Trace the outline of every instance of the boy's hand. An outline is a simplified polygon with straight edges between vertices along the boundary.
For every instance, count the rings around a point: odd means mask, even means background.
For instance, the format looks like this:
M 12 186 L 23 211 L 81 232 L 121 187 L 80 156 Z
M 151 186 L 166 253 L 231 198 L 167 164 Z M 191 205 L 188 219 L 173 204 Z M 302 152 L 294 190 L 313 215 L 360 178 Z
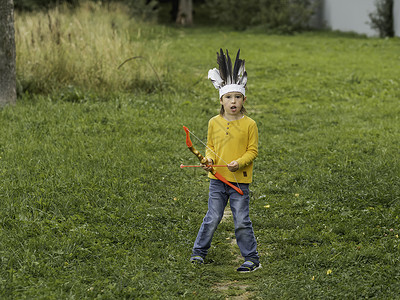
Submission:
M 239 168 L 239 163 L 237 161 L 233 161 L 227 165 L 228 169 L 232 172 L 234 172 L 238 170 Z
M 213 160 L 209 158 L 207 158 L 207 162 L 206 164 L 202 164 L 202 168 L 207 171 L 210 172 L 212 170 Z

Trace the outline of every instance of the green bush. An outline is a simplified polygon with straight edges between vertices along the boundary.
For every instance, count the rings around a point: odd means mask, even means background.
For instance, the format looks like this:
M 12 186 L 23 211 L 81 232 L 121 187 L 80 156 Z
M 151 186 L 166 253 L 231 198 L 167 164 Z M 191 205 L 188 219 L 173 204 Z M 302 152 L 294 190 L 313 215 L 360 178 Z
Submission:
M 130 7 L 132 16 L 136 19 L 138 19 L 144 21 L 152 21 L 156 20 L 157 16 L 157 7 L 158 1 L 156 0 L 136 0 L 132 1 L 126 0 L 125 3 Z
M 74 7 L 75 7 L 79 4 L 79 0 L 26 0 L 14 0 L 14 5 L 15 9 L 27 11 L 31 11 L 43 9 L 48 9 L 60 4 L 66 3 Z
M 394 37 L 393 18 L 393 0 L 376 0 L 375 2 L 376 8 L 375 12 L 369 14 L 370 20 L 371 20 L 370 24 L 372 29 L 378 30 L 380 37 Z
M 151 21 L 155 20 L 157 16 L 157 8 L 158 0 L 95 0 L 90 2 L 96 2 L 109 7 L 113 3 L 120 3 L 124 4 L 128 6 L 130 10 L 130 14 L 136 19 L 142 20 Z M 58 6 L 61 6 L 65 4 L 72 8 L 75 8 L 82 4 L 84 4 L 89 1 L 81 0 L 18 0 L 14 0 L 14 5 L 16 10 L 23 11 L 28 11 L 49 10 Z
M 268 28 L 275 29 L 285 32 L 299 31 L 308 27 L 310 19 L 313 14 L 318 1 L 306 0 L 252 0 L 239 2 L 232 0 L 206 0 L 207 6 L 210 10 L 212 17 L 222 24 L 232 25 L 236 29 L 245 29 L 250 26 L 264 25 Z

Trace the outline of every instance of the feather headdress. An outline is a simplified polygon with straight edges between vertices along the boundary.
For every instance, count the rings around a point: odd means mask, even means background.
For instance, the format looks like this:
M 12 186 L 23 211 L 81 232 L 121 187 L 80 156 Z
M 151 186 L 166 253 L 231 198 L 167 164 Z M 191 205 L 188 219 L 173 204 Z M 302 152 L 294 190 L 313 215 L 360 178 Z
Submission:
M 219 54 L 217 51 L 217 62 L 219 66 L 219 69 L 210 69 L 208 73 L 208 77 L 211 81 L 216 89 L 218 89 L 220 97 L 227 93 L 232 92 L 241 92 L 245 97 L 245 89 L 247 82 L 247 73 L 245 70 L 245 61 L 239 58 L 240 53 L 240 49 L 238 50 L 235 61 L 234 66 L 232 71 L 232 62 L 227 49 L 226 56 L 221 48 Z

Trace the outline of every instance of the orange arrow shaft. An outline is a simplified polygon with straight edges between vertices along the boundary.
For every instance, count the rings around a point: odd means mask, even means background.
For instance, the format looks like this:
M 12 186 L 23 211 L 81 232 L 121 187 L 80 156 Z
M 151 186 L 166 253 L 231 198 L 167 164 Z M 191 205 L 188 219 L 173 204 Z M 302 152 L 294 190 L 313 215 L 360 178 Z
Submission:
M 203 165 L 185 165 L 181 164 L 180 167 L 180 168 L 191 167 L 203 167 Z M 207 167 L 227 167 L 227 165 L 207 165 Z

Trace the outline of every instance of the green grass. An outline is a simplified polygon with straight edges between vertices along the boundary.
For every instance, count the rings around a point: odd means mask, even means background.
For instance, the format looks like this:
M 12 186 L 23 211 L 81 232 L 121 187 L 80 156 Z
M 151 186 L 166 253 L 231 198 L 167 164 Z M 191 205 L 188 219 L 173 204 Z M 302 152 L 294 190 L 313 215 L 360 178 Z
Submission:
M 92 299 L 179 298 L 222 299 L 235 296 L 253 299 L 397 299 L 400 292 L 399 227 L 400 111 L 398 103 L 400 96 L 400 41 L 396 39 L 371 39 L 334 33 L 307 33 L 291 36 L 266 35 L 256 31 L 235 32 L 208 28 L 177 29 L 153 26 L 153 32 L 168 32 L 151 38 L 155 44 L 163 44 L 162 56 L 151 62 L 158 70 L 163 85 L 160 90 L 153 72 L 142 69 L 149 83 L 133 90 L 128 84 L 122 87 L 111 80 L 113 72 L 103 74 L 109 89 L 96 88 L 85 75 L 90 66 L 87 61 L 75 64 L 84 83 L 80 85 L 70 79 L 58 83 L 46 82 L 42 70 L 51 66 L 37 56 L 37 64 L 44 68 L 32 68 L 29 74 L 19 71 L 19 81 L 31 83 L 23 88 L 29 92 L 21 95 L 16 106 L 2 108 L 0 112 L 1 129 L 0 134 L 0 297 L 6 299 Z M 232 53 L 240 46 L 249 75 L 247 110 L 259 125 L 260 145 L 251 192 L 251 215 L 264 268 L 252 274 L 237 274 L 239 250 L 230 243 L 234 235 L 232 220 L 222 223 L 216 232 L 208 259 L 211 263 L 196 269 L 188 261 L 196 234 L 207 208 L 207 176 L 200 170 L 180 170 L 180 163 L 196 163 L 196 158 L 185 148 L 183 124 L 205 141 L 208 120 L 219 111 L 217 92 L 206 78 L 207 70 L 215 66 L 216 52 L 220 47 L 230 49 Z M 61 69 L 57 78 L 73 78 L 67 69 Z M 29 53 L 21 48 L 18 69 Z M 110 56 L 113 52 L 107 46 L 104 51 Z M 139 48 L 146 50 L 146 41 Z

